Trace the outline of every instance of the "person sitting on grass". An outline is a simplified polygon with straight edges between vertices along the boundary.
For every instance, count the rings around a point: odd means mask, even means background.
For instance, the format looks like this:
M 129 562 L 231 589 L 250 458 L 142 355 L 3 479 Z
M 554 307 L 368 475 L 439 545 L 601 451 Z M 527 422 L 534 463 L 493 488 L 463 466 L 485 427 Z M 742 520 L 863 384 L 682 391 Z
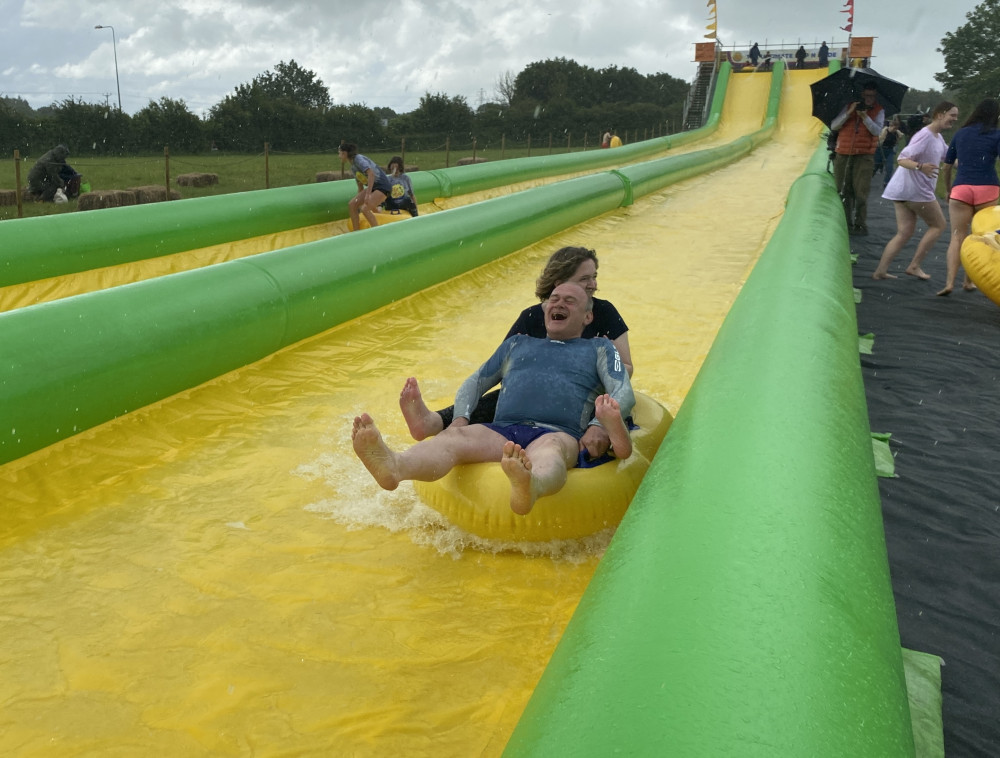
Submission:
M 383 204 L 391 189 L 387 176 L 377 164 L 367 157 L 358 153 L 356 144 L 343 142 L 339 146 L 339 155 L 342 162 L 350 162 L 358 187 L 358 194 L 349 201 L 350 231 L 360 230 L 360 214 L 364 215 L 371 228 L 379 226 L 373 210 Z
M 455 419 L 447 429 L 399 453 L 388 448 L 369 413 L 354 418 L 351 441 L 356 454 L 382 489 L 393 490 L 404 480 L 432 481 L 442 478 L 457 465 L 482 462 L 499 462 L 511 484 L 510 507 L 515 514 L 529 514 L 538 498 L 558 492 L 566 482 L 568 469 L 576 465 L 580 439 L 591 422 L 605 427 L 617 458 L 629 458 L 633 447 L 624 419 L 632 412 L 634 397 L 627 372 L 613 344 L 605 338 L 582 339 L 583 329 L 592 318 L 591 300 L 581 285 L 565 282 L 556 287 L 544 305 L 547 336 L 544 340 L 518 334 L 505 340 L 487 361 L 462 384 L 456 396 Z M 469 417 L 483 393 L 500 381 L 501 391 L 493 424 L 469 424 Z
M 69 152 L 68 148 L 61 144 L 42 155 L 29 171 L 28 178 L 28 190 L 35 197 L 45 202 L 53 202 L 59 189 L 63 189 L 66 198 L 71 199 L 79 196 L 82 176 L 66 163 Z

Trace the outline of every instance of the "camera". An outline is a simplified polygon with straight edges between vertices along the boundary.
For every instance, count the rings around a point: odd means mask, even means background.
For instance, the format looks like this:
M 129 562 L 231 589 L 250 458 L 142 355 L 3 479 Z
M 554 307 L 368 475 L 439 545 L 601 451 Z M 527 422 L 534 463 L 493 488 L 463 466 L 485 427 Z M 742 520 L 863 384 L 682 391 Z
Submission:
M 860 102 L 856 107 L 857 112 L 858 111 L 866 111 L 870 108 L 869 107 L 866 103 L 862 102 Z

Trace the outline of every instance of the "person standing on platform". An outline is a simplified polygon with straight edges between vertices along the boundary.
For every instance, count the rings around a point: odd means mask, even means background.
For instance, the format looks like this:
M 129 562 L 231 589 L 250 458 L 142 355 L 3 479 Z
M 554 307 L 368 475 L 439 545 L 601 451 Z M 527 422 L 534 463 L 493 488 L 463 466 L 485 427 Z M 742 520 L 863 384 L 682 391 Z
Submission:
M 829 64 L 829 48 L 824 40 L 818 50 L 818 68 L 827 68 Z

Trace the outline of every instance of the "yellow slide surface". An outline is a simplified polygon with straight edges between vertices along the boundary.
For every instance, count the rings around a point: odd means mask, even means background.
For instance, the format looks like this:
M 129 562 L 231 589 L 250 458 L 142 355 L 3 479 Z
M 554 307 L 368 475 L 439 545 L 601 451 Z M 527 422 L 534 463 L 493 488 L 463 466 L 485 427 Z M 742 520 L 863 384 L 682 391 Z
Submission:
M 379 490 L 350 450 L 352 417 L 365 410 L 374 416 L 391 446 L 409 442 L 396 402 L 405 377 L 416 375 L 431 406 L 448 405 L 460 382 L 493 351 L 520 310 L 531 304 L 535 278 L 549 254 L 562 245 L 592 246 L 600 257 L 599 295 L 615 303 L 630 327 L 635 387 L 677 412 L 736 295 L 783 213 L 787 191 L 816 148 L 821 124 L 810 116 L 809 86 L 818 72 L 787 72 L 778 133 L 743 161 L 680 184 L 287 349 L 266 360 L 0 467 L 0 755 L 463 755 L 499 755 L 595 568 L 609 535 L 582 542 L 518 549 L 480 542 L 449 527 L 417 501 L 409 484 L 390 494 Z M 723 142 L 761 127 L 770 75 L 733 75 L 717 141 Z

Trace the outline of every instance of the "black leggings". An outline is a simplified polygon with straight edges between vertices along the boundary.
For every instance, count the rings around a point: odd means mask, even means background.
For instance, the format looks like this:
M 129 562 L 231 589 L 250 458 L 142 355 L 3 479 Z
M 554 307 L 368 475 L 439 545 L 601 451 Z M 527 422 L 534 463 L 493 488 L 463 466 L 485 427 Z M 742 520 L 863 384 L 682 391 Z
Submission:
M 470 423 L 491 423 L 494 418 L 499 394 L 499 390 L 494 390 L 481 397 L 476 407 L 471 414 Z M 437 411 L 443 420 L 444 428 L 447 428 L 453 420 L 454 414 L 454 406 L 449 406 L 448 408 Z

